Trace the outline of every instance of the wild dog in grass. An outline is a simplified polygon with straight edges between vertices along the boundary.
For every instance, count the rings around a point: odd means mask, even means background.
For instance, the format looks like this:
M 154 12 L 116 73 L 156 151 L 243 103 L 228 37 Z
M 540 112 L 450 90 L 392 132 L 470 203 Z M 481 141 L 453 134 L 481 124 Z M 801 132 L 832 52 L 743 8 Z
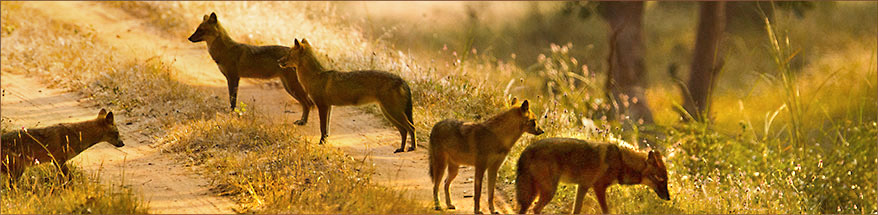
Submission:
M 522 214 L 526 213 L 534 199 L 539 195 L 539 200 L 534 207 L 534 213 L 539 213 L 552 199 L 560 182 L 577 184 L 578 188 L 573 213 L 578 214 L 581 210 L 582 203 L 585 195 L 589 188 L 593 188 L 603 213 L 610 213 L 606 200 L 606 190 L 608 186 L 616 183 L 624 185 L 643 184 L 653 189 L 660 199 L 670 200 L 667 184 L 668 180 L 667 171 L 663 162 L 662 156 L 658 151 L 641 152 L 628 147 L 621 147 L 615 144 L 593 142 L 570 138 L 548 138 L 536 142 L 527 147 L 522 153 L 518 161 L 516 184 L 516 197 L 520 207 L 518 213 Z
M 307 40 L 303 39 L 301 43 L 295 39 L 294 46 L 285 57 L 276 62 L 285 68 L 294 68 L 298 75 L 299 81 L 318 109 L 320 120 L 321 139 L 319 143 L 324 144 L 329 134 L 329 122 L 331 115 L 332 106 L 342 106 L 359 105 L 371 103 L 378 103 L 384 115 L 398 130 L 401 136 L 401 146 L 393 153 L 404 152 L 407 134 L 411 135 L 411 145 L 407 151 L 413 151 L 417 147 L 415 130 L 412 113 L 412 94 L 407 82 L 397 75 L 383 71 L 367 70 L 344 72 L 325 69 L 316 57 L 312 47 Z
M 288 53 L 291 48 L 283 46 L 256 46 L 235 42 L 218 22 L 216 14 L 212 12 L 209 16 L 205 15 L 202 22 L 188 40 L 194 43 L 203 41 L 207 43 L 209 53 L 211 57 L 217 64 L 220 70 L 227 80 L 230 102 L 230 106 L 233 111 L 236 106 L 237 92 L 240 78 L 269 79 L 279 77 L 286 91 L 298 101 L 302 107 L 303 112 L 300 120 L 295 121 L 295 125 L 306 125 L 313 104 L 301 85 L 294 70 L 282 68 L 276 62 Z
M 517 141 L 525 132 L 536 135 L 544 133 L 537 125 L 534 115 L 529 108 L 529 104 L 526 99 L 520 106 L 515 106 L 483 122 L 478 123 L 464 122 L 452 119 L 447 119 L 437 123 L 432 129 L 430 136 L 429 152 L 430 174 L 434 185 L 433 189 L 434 205 L 436 210 L 440 210 L 438 193 L 439 185 L 447 168 L 448 176 L 445 182 L 446 205 L 450 210 L 455 208 L 451 201 L 449 187 L 452 181 L 457 176 L 460 165 L 475 166 L 475 180 L 474 209 L 475 213 L 480 213 L 479 205 L 480 201 L 482 184 L 485 171 L 488 171 L 488 198 L 490 213 L 496 213 L 493 200 L 497 172 L 511 149 Z
M 65 163 L 70 159 L 99 142 L 107 142 L 117 147 L 122 147 L 124 144 L 114 123 L 113 113 L 102 109 L 96 119 L 81 122 L 69 123 L 63 123 L 47 127 L 8 132 L 2 135 L 2 150 L 0 150 L 0 157 L 2 164 L 2 173 L 15 181 L 21 176 L 27 167 L 39 163 L 52 162 L 66 178 L 70 179 L 69 170 Z

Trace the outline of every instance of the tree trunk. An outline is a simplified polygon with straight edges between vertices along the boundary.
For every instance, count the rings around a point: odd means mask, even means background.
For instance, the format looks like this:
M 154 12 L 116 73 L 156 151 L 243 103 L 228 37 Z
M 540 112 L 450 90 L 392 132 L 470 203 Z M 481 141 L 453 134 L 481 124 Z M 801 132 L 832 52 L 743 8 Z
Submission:
M 601 2 L 599 8 L 602 17 L 607 20 L 610 25 L 610 40 L 609 73 L 606 86 L 610 99 L 614 102 L 615 118 L 623 120 L 628 119 L 636 123 L 653 123 L 653 117 L 646 103 L 645 94 L 646 76 L 644 61 L 645 49 L 642 39 L 642 28 L 643 2 Z
M 701 7 L 694 54 L 691 66 L 690 75 L 687 86 L 691 98 L 687 98 L 685 102 L 684 107 L 694 120 L 703 121 L 710 119 L 709 112 L 710 95 L 715 83 L 715 79 L 723 64 L 721 48 L 721 42 L 726 23 L 725 16 L 725 2 L 701 2 Z

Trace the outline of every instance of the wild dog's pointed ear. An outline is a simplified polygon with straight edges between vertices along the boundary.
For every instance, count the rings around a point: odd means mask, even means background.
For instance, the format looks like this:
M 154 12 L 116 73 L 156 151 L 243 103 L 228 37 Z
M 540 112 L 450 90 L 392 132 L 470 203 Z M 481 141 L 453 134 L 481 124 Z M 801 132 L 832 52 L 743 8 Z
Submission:
M 114 117 L 112 112 L 108 112 L 105 117 L 105 119 L 104 117 L 106 123 L 109 124 L 113 124 L 114 120 Z
M 100 118 L 104 117 L 107 113 L 107 110 L 102 108 L 99 112 L 98 115 L 99 119 Z
M 658 166 L 660 165 L 661 156 L 660 152 L 654 150 L 650 150 L 648 156 L 647 163 L 652 164 Z
M 517 97 L 513 97 L 510 101 L 508 105 L 506 106 L 510 107 L 514 106 L 517 102 Z
M 209 19 L 208 20 L 209 23 L 216 23 L 217 21 L 217 17 L 215 13 L 213 11 L 210 15 Z
M 526 113 L 529 112 L 529 104 L 528 100 L 524 100 L 521 105 L 521 108 L 520 109 L 522 113 Z
M 303 38 L 302 43 L 303 47 L 310 47 L 310 43 L 308 42 L 306 38 Z
M 207 21 L 209 19 L 209 15 L 204 15 L 203 17 L 203 21 Z
M 297 38 L 296 40 L 295 38 L 294 43 L 294 48 L 299 48 L 301 46 Z

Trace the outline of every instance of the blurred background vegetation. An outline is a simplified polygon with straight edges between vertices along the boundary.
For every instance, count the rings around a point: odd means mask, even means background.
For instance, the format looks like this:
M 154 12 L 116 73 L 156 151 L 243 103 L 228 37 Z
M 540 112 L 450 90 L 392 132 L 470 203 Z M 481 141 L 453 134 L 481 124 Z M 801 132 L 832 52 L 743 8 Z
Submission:
M 721 6 L 692 2 L 654 2 L 636 3 L 642 16 L 642 70 L 638 77 L 645 92 L 639 101 L 612 99 L 607 90 L 611 55 L 629 55 L 624 51 L 611 53 L 614 32 L 607 12 L 609 2 L 337 2 L 338 11 L 371 40 L 378 41 L 429 63 L 441 77 L 466 76 L 475 84 L 495 90 L 498 98 L 514 96 L 538 100 L 550 136 L 573 136 L 587 139 L 632 141 L 669 150 L 673 202 L 660 202 L 644 190 L 630 191 L 618 188 L 612 198 L 626 198 L 615 207 L 617 213 L 872 213 L 876 212 L 876 95 L 876 45 L 878 2 L 728 2 Z M 722 24 L 713 58 L 709 59 L 707 73 L 714 75 L 707 85 L 706 111 L 695 112 L 685 107 L 697 61 L 705 59 L 695 49 L 699 34 L 699 21 L 706 19 L 703 10 L 711 11 L 714 21 L 706 29 Z M 639 102 L 646 104 L 654 119 L 654 125 L 626 115 L 624 109 Z M 575 189 L 567 189 L 555 201 L 552 212 L 569 212 Z M 508 183 L 512 182 L 514 159 L 509 159 L 504 169 Z M 516 149 L 523 149 L 533 138 L 526 138 Z M 717 22 L 719 12 L 725 15 Z
M 500 111 L 510 97 L 529 99 L 547 133 L 539 137 L 525 136 L 515 147 L 501 170 L 499 189 L 511 198 L 515 162 L 521 150 L 536 139 L 560 136 L 654 147 L 664 150 L 670 178 L 671 201 L 661 201 L 644 186 L 609 188 L 612 213 L 878 213 L 876 186 L 878 127 L 878 96 L 876 68 L 878 2 L 729 2 L 722 4 L 691 2 L 636 2 L 632 3 L 582 2 L 106 2 L 144 19 L 162 35 L 183 40 L 201 20 L 201 16 L 216 11 L 234 39 L 244 43 L 290 45 L 294 38 L 308 38 L 334 70 L 377 69 L 398 73 L 411 83 L 419 137 L 427 138 L 431 125 L 447 117 L 476 122 Z M 168 136 L 182 139 L 165 143 L 204 163 L 203 169 L 242 172 L 234 176 L 209 175 L 252 212 L 304 212 L 395 213 L 424 211 L 423 205 L 363 207 L 402 195 L 397 191 L 357 182 L 369 175 L 351 175 L 346 171 L 360 167 L 343 162 L 344 156 L 332 150 L 316 150 L 312 153 L 278 158 L 287 162 L 327 156 L 326 161 L 307 164 L 288 162 L 274 172 L 262 170 L 275 161 L 248 166 L 239 161 L 284 150 L 312 150 L 283 128 L 261 129 L 264 120 L 256 116 L 244 119 L 209 116 L 219 108 L 181 104 L 188 119 L 199 119 L 206 112 L 210 120 L 163 127 L 169 129 Z M 351 196 L 324 197 L 286 192 L 299 178 L 273 179 L 273 175 L 310 168 L 325 164 L 345 171 L 316 173 L 343 181 L 340 191 L 318 182 L 309 191 L 365 192 L 363 204 L 349 205 Z M 231 132 L 272 138 L 235 140 L 219 144 L 233 146 L 282 142 L 278 147 L 250 151 L 255 155 L 243 156 L 234 146 L 190 153 L 188 149 L 202 147 L 206 139 Z M 151 85 L 141 83 L 176 81 L 171 72 L 139 62 L 109 63 L 126 68 L 143 64 L 162 78 L 143 78 L 121 68 L 116 76 L 131 77 L 118 85 L 123 89 L 149 89 Z M 693 84 L 690 77 L 696 70 L 713 76 L 700 91 L 708 93 L 699 112 L 686 107 Z M 641 95 L 610 94 L 606 87 L 612 71 L 624 71 L 641 60 L 641 67 L 626 77 L 637 81 L 613 83 L 633 90 Z M 569 213 L 572 209 L 575 187 L 565 185 L 545 212 Z M 712 55 L 697 54 L 700 22 L 720 35 L 711 44 L 718 44 Z M 60 62 L 72 71 L 60 74 L 94 85 L 96 78 L 82 78 L 67 58 L 86 56 L 97 59 L 105 54 L 83 49 L 82 53 L 63 54 Z M 186 95 L 177 99 L 182 103 L 208 103 L 199 91 L 181 87 L 167 90 L 167 95 Z M 639 37 L 628 37 L 610 23 L 611 19 L 639 20 Z M 4 16 L 3 37 L 15 31 L 42 29 Z M 599 213 L 595 198 L 589 193 L 583 212 Z M 43 67 L 48 63 L 11 58 L 10 62 Z M 253 192 L 240 185 L 242 180 L 257 183 L 258 192 Z M 331 199 L 331 204 L 299 204 L 319 198 Z M 651 121 L 642 113 L 632 117 L 627 110 L 648 111 Z M 639 38 L 639 56 L 629 50 Z M 128 102 L 134 111 L 143 104 Z

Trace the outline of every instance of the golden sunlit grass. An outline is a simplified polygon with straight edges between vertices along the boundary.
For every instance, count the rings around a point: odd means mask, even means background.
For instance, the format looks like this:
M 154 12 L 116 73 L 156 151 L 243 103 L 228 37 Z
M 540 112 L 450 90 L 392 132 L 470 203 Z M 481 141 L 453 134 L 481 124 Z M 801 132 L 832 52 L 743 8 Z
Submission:
M 608 191 L 613 213 L 875 213 L 878 209 L 874 170 L 878 162 L 874 145 L 878 136 L 876 117 L 876 46 L 874 42 L 876 5 L 872 3 L 839 3 L 813 11 L 802 19 L 781 11 L 773 27 L 781 52 L 770 54 L 771 42 L 765 31 L 728 40 L 732 48 L 713 99 L 713 124 L 680 123 L 671 106 L 682 103 L 678 90 L 669 82 L 664 69 L 672 63 L 687 65 L 693 34 L 691 7 L 676 8 L 680 14 L 658 6 L 647 14 L 647 63 L 652 81 L 647 97 L 666 138 L 663 142 L 670 179 L 671 201 L 661 201 L 644 186 L 614 187 Z M 501 170 L 500 187 L 510 197 L 515 163 L 519 151 L 538 138 L 560 136 L 609 141 L 630 133 L 601 120 L 607 109 L 602 92 L 606 46 L 606 25 L 596 18 L 583 20 L 557 16 L 557 3 L 517 4 L 510 7 L 532 7 L 536 10 L 503 9 L 525 14 L 506 17 L 500 21 L 462 17 L 442 18 L 466 21 L 466 25 L 425 25 L 410 17 L 419 15 L 414 8 L 401 19 L 384 18 L 372 20 L 347 14 L 358 3 L 292 2 L 108 2 L 149 20 L 152 25 L 173 38 L 186 38 L 205 15 L 216 11 L 222 24 L 239 43 L 290 45 L 294 38 L 308 38 L 332 70 L 379 69 L 399 74 L 412 85 L 415 102 L 415 123 L 424 142 L 432 124 L 447 117 L 475 122 L 497 112 L 509 96 L 532 99 L 547 133 L 539 137 L 525 136 L 510 154 L 510 159 Z M 250 212 L 389 213 L 427 213 L 422 206 L 399 202 L 400 193 L 369 184 L 369 169 L 331 148 L 311 146 L 284 125 L 274 126 L 257 113 L 245 112 L 239 115 L 216 114 L 220 107 L 191 107 L 185 102 L 221 104 L 217 101 L 205 101 L 196 90 L 171 88 L 167 93 L 188 92 L 181 97 L 158 97 L 180 103 L 188 118 L 170 126 L 168 135 L 161 140 L 169 149 L 186 155 L 217 183 L 218 190 L 237 199 Z M 138 66 L 117 60 L 95 59 L 88 61 L 68 58 L 82 50 L 103 53 L 88 41 L 91 35 L 67 24 L 39 19 L 16 19 L 8 14 L 18 9 L 14 3 L 3 2 L 3 71 L 42 74 L 67 87 L 86 86 L 94 94 L 122 91 L 123 98 L 138 98 L 138 91 L 164 85 L 149 84 L 144 79 L 173 83 L 161 61 Z M 563 186 L 545 212 L 566 213 L 571 210 L 575 187 Z M 167 112 L 150 104 L 150 98 L 111 100 L 118 97 L 109 96 L 99 101 L 112 102 L 122 108 L 158 108 L 158 119 Z M 540 40 L 540 32 L 562 39 L 582 38 L 573 44 L 556 45 Z M 61 48 L 27 52 L 46 40 L 58 47 L 78 43 L 76 52 Z M 790 99 L 799 99 L 799 112 L 793 118 L 784 106 Z M 596 201 L 591 193 L 587 196 L 584 213 L 598 213 Z M 464 7 L 470 3 L 434 4 L 417 9 L 428 12 L 432 7 Z M 801 143 L 796 145 L 790 132 L 795 117 Z M 138 77 L 126 71 L 157 71 L 154 76 Z M 529 54 L 511 55 L 517 44 L 524 44 Z M 61 33 L 49 36 L 34 26 L 47 26 Z M 474 41 L 500 41 L 496 47 L 472 45 Z M 771 57 L 785 59 L 800 49 L 795 60 L 777 63 Z M 95 72 L 78 73 L 72 71 L 111 71 L 109 80 Z M 785 90 L 799 88 L 795 98 Z M 136 84 L 103 82 L 118 79 Z M 781 76 L 795 77 L 785 83 Z M 518 35 L 516 29 L 531 29 Z M 420 24 L 424 28 L 405 28 Z M 423 46 L 405 44 L 427 43 Z
M 654 3 L 647 4 L 644 29 L 650 85 L 647 95 L 650 106 L 667 137 L 663 143 L 670 156 L 666 159 L 671 177 L 672 202 L 660 201 L 645 187 L 610 188 L 613 212 L 626 213 L 870 213 L 877 211 L 874 169 L 878 160 L 875 156 L 876 126 L 876 64 L 875 24 L 864 20 L 875 17 L 877 7 L 872 2 L 817 3 L 817 8 L 800 18 L 787 11 L 777 11 L 773 28 L 778 47 L 774 47 L 765 31 L 729 36 L 730 51 L 713 98 L 713 123 L 708 125 L 679 123 L 680 116 L 671 108 L 682 103 L 679 91 L 670 81 L 665 68 L 674 62 L 684 68 L 690 58 L 697 4 L 687 6 L 683 3 L 656 7 Z M 490 5 L 469 15 L 452 13 L 467 8 L 467 3 L 453 3 L 411 8 L 395 19 L 395 15 L 363 10 L 359 3 L 345 3 L 339 7 L 371 16 L 359 23 L 368 33 L 367 37 L 383 39 L 403 50 L 414 47 L 413 54 L 437 61 L 421 60 L 422 65 L 451 65 L 450 72 L 467 73 L 462 81 L 449 82 L 442 76 L 425 87 L 413 90 L 427 94 L 428 104 L 440 107 L 445 116 L 472 120 L 491 111 L 498 102 L 486 103 L 487 107 L 478 109 L 466 108 L 459 103 L 431 97 L 445 97 L 434 88 L 467 89 L 473 92 L 489 92 L 477 97 L 489 101 L 502 100 L 510 88 L 513 95 L 535 99 L 535 104 L 546 117 L 543 121 L 546 137 L 559 136 L 593 139 L 609 139 L 629 133 L 610 126 L 600 118 L 606 110 L 602 105 L 605 56 L 606 24 L 597 18 L 571 22 L 558 11 L 543 11 L 558 3 L 530 4 L 498 4 L 541 8 L 522 15 L 491 19 Z M 573 186 L 564 186 L 546 212 L 568 213 L 576 190 Z M 511 45 L 519 50 L 517 59 L 498 49 L 485 48 L 505 41 L 515 41 Z M 514 159 L 510 159 L 501 170 L 501 182 L 514 183 Z M 779 108 L 794 99 L 799 101 L 794 124 L 788 107 Z M 537 138 L 525 137 L 509 155 L 515 159 L 519 150 Z M 596 203 L 591 194 L 586 199 L 586 213 L 598 213 Z M 572 34 L 573 46 L 545 44 L 547 39 L 564 43 L 565 34 Z M 551 36 L 536 38 L 526 29 L 540 29 Z M 476 42 L 479 54 L 469 53 L 471 40 Z M 424 25 L 425 20 L 442 19 L 434 25 Z M 533 17 L 541 17 L 543 24 L 530 22 Z M 784 60 L 798 51 L 796 57 L 788 63 Z M 583 80 L 584 85 L 571 84 L 571 80 Z M 504 29 L 525 29 L 508 34 Z M 775 62 L 771 57 L 779 57 L 783 62 Z M 782 50 L 772 55 L 771 48 Z M 592 120 L 601 131 L 595 132 Z M 798 134 L 792 135 L 793 123 Z M 802 144 L 793 144 L 797 137 Z
M 71 181 L 62 184 L 60 180 L 61 174 L 51 163 L 30 168 L 17 183 L 9 183 L 5 176 L 2 179 L 0 202 L 0 213 L 5 214 L 143 214 L 148 212 L 148 208 L 144 201 L 140 199 L 129 189 L 117 185 L 105 186 L 98 180 L 98 175 L 89 175 L 71 167 L 70 172 L 73 177 Z
M 111 68 L 111 64 L 104 64 L 113 61 L 104 59 L 102 55 L 112 52 L 101 50 L 91 34 L 83 31 L 75 26 L 44 18 L 38 18 L 41 12 L 22 7 L 20 2 L 2 2 L 2 44 L 2 67 L 4 72 L 23 73 L 40 76 L 55 86 L 81 89 L 85 93 L 97 92 L 87 88 L 94 85 L 90 82 L 97 74 L 80 72 L 95 69 Z M 45 213 L 147 213 L 147 203 L 139 198 L 129 189 L 114 185 L 106 186 L 97 181 L 98 176 L 83 173 L 73 166 L 72 168 L 73 180 L 63 185 L 58 179 L 60 172 L 48 164 L 32 168 L 17 182 L 10 183 L 3 176 L 3 185 L 0 189 L 0 198 L 2 198 L 2 213 L 26 214 Z M 89 54 L 82 53 L 83 50 L 92 50 Z
M 205 172 L 220 169 L 241 173 L 236 175 L 213 174 L 218 190 L 234 196 L 244 205 L 247 212 L 316 212 L 381 213 L 426 212 L 427 207 L 409 202 L 401 192 L 375 185 L 368 180 L 371 174 L 362 163 L 349 160 L 340 152 L 327 149 L 315 149 L 289 132 L 291 127 L 266 129 L 266 121 L 253 114 L 244 115 L 244 119 L 218 113 L 221 102 L 202 89 L 186 85 L 174 79 L 173 69 L 158 57 L 131 59 L 122 55 L 115 57 L 116 51 L 96 36 L 92 30 L 49 18 L 38 11 L 23 7 L 18 3 L 3 2 L 3 53 L 4 71 L 36 75 L 49 79 L 52 84 L 83 93 L 96 101 L 131 117 L 139 117 L 153 136 L 182 139 L 171 144 L 171 149 L 196 159 Z M 99 190 L 99 183 L 85 180 L 81 189 L 63 189 L 64 193 L 48 192 L 36 196 L 26 192 L 3 192 L 4 203 L 20 209 L 12 212 L 35 213 L 118 213 L 142 213 L 146 211 L 130 192 L 123 193 Z M 233 148 L 204 150 L 218 154 L 208 154 L 179 149 L 186 146 L 203 148 L 204 140 L 226 137 L 209 129 L 219 126 L 236 131 L 222 134 L 240 137 L 251 134 L 267 138 L 275 148 L 265 148 L 263 142 L 232 138 L 211 142 L 206 146 L 254 144 L 249 146 L 259 150 L 250 153 Z M 52 200 L 67 195 L 87 199 L 82 205 L 74 198 Z M 277 158 L 267 163 L 249 161 L 265 161 L 269 158 Z M 183 134 L 196 139 L 183 138 Z M 290 154 L 290 150 L 303 152 Z M 48 207 L 38 207 L 48 203 Z
M 283 213 L 394 213 L 431 213 L 428 207 L 400 192 L 373 184 L 371 166 L 345 155 L 338 148 L 319 146 L 302 139 L 302 134 L 297 133 L 294 125 L 282 125 L 251 111 L 244 111 L 237 115 L 228 115 L 222 114 L 210 120 L 197 121 L 174 127 L 171 132 L 160 141 L 167 150 L 184 154 L 194 163 L 204 168 L 204 173 L 219 186 L 214 190 L 232 197 L 242 203 L 243 210 L 238 212 Z

